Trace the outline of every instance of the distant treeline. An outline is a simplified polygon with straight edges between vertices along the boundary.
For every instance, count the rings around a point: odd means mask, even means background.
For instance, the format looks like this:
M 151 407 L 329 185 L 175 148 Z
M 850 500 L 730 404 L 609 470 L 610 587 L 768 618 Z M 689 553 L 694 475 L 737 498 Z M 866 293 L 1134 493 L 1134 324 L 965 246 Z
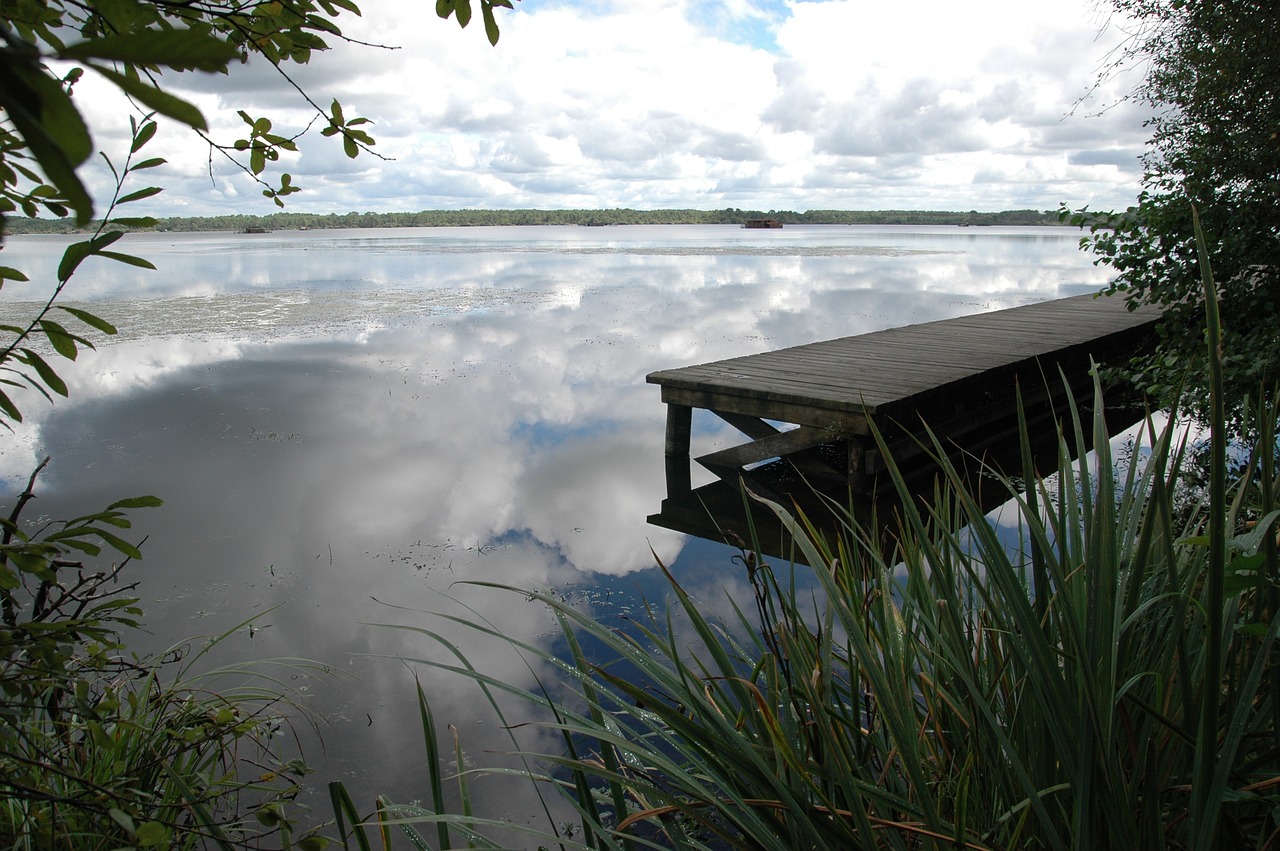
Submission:
M 963 225 L 1059 225 L 1057 211 L 1017 210 L 997 212 L 912 211 L 902 210 L 866 211 L 812 210 L 805 212 L 727 209 L 706 211 L 687 209 L 665 210 L 606 209 L 552 210 L 519 209 L 509 210 L 442 210 L 396 213 L 372 213 L 320 214 L 281 212 L 265 216 L 235 215 L 157 219 L 156 231 L 243 231 L 250 228 L 268 230 L 523 225 L 571 225 L 594 226 L 654 224 L 739 224 L 748 219 L 770 218 L 786 224 Z M 58 233 L 75 231 L 70 220 L 7 218 L 6 227 L 10 233 Z

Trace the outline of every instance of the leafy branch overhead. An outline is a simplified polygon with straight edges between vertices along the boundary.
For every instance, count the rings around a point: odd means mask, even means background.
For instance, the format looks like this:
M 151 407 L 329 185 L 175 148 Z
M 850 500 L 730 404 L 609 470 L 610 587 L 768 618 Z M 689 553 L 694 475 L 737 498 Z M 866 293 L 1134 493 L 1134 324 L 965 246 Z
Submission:
M 1209 362 L 1198 332 L 1205 304 L 1193 209 L 1199 210 L 1209 262 L 1220 284 L 1225 377 L 1232 399 L 1245 399 L 1260 379 L 1271 384 L 1280 373 L 1280 153 L 1276 135 L 1280 127 L 1280 4 L 1262 0 L 1240 0 L 1230 3 L 1188 3 L 1159 0 L 1113 0 L 1110 4 L 1135 32 L 1126 50 L 1104 74 L 1126 67 L 1143 68 L 1143 78 L 1131 97 L 1152 110 L 1151 137 L 1142 159 L 1143 190 L 1133 207 L 1117 212 L 1063 209 L 1063 218 L 1090 229 L 1082 244 L 1116 274 L 1109 288 L 1133 301 L 1160 304 L 1167 312 L 1158 351 L 1133 363 L 1130 375 L 1141 389 L 1166 404 L 1189 386 L 1193 413 L 1204 415 Z
M 156 124 L 148 114 L 141 122 L 131 121 L 132 139 L 128 156 L 119 169 L 105 154 L 104 159 L 116 182 L 107 215 L 93 235 L 66 247 L 58 267 L 56 287 L 41 311 L 24 325 L 0 325 L 0 332 L 9 335 L 8 343 L 0 350 L 0 422 L 11 429 L 8 421 L 21 423 L 23 416 L 13 397 L 13 390 L 30 387 L 50 401 L 53 393 L 66 398 L 69 388 L 48 359 L 51 353 L 75 361 L 81 349 L 94 349 L 92 342 L 53 318 L 58 310 L 68 319 L 106 335 L 116 335 L 116 328 L 109 322 L 86 310 L 56 303 L 65 287 L 82 263 L 90 257 L 100 257 L 140 268 L 155 269 L 154 265 L 144 258 L 114 250 L 113 246 L 125 235 L 119 227 L 154 227 L 155 220 L 148 217 L 112 216 L 121 206 L 155 196 L 161 192 L 160 187 L 150 186 L 128 192 L 123 191 L 126 182 L 134 173 L 165 164 L 162 158 L 136 159 L 156 132 Z M 27 275 L 16 269 L 0 267 L 0 282 L 27 283 Z M 42 354 L 37 347 L 47 347 Z
M 361 129 L 351 129 L 370 122 L 367 118 L 359 117 L 347 121 L 344 117 L 342 107 L 336 99 L 331 103 L 329 118 L 329 124 L 322 131 L 322 135 L 326 136 L 341 135 L 343 139 L 344 151 L 349 158 L 355 158 L 358 154 L 360 145 L 375 145 L 374 139 Z
M 317 51 L 328 50 L 332 39 L 348 40 L 335 20 L 342 14 L 360 15 L 360 7 L 351 0 L 277 0 L 247 4 L 233 0 L 194 0 L 177 4 L 158 0 L 52 0 L 6 0 L 0 12 L 0 230 L 5 216 L 18 212 L 34 218 L 42 209 L 60 217 L 71 214 L 79 226 L 90 222 L 95 204 L 77 173 L 94 151 L 90 130 L 73 99 L 73 87 L 88 70 L 119 89 L 144 111 L 164 116 L 197 131 L 223 154 L 247 154 L 248 162 L 235 162 L 267 188 L 263 194 L 282 206 L 281 198 L 299 190 L 287 173 L 274 188 L 260 177 L 282 151 L 294 151 L 297 136 L 272 131 L 270 119 L 243 116 L 252 129 L 249 137 L 224 146 L 208 138 L 208 122 L 198 108 L 162 85 L 162 71 L 227 73 L 232 63 L 258 57 L 270 63 L 324 123 L 323 136 L 341 136 L 345 153 L 352 158 L 375 145 L 362 117 L 346 121 L 336 100 L 327 111 L 288 76 L 286 64 L 307 64 Z M 465 26 L 471 17 L 471 0 L 441 0 L 436 12 Z M 511 0 L 481 0 L 480 8 L 489 42 L 498 41 L 495 7 L 512 8 Z M 76 63 L 76 67 L 61 77 L 50 68 L 53 61 Z
M 327 842 L 313 832 L 295 839 L 285 807 L 296 795 L 305 766 L 293 759 L 247 781 L 238 777 L 239 762 L 265 765 L 278 724 L 265 710 L 278 699 L 274 695 L 255 710 L 251 691 L 212 696 L 157 673 L 167 656 L 147 661 L 126 654 L 120 631 L 140 625 L 141 612 L 120 572 L 141 553 L 141 544 L 127 539 L 130 510 L 160 505 L 154 496 L 115 501 L 105 509 L 66 521 L 23 518 L 45 459 L 0 522 L 0 802 L 0 837 L 15 838 L 16 848 L 201 847 L 258 846 L 259 833 L 286 848 L 319 849 Z M 364 118 L 346 119 L 338 102 L 323 110 L 280 66 L 306 62 L 333 37 L 344 38 L 332 18 L 361 10 L 349 0 L 0 0 L 0 241 L 9 214 L 71 216 L 80 227 L 94 218 L 94 201 L 79 174 L 96 149 L 73 94 L 85 74 L 96 74 L 130 98 L 138 113 L 129 117 L 130 143 L 123 161 L 101 154 L 115 184 L 102 220 L 88 237 L 65 248 L 50 296 L 33 316 L 0 324 L 0 424 L 11 430 L 23 419 L 21 393 L 66 398 L 70 387 L 58 370 L 93 344 L 93 333 L 115 335 L 114 325 L 87 310 L 58 303 L 81 264 L 94 257 L 154 270 L 149 260 L 118 250 L 125 228 L 155 227 L 154 217 L 117 215 L 125 206 L 157 196 L 160 185 L 131 186 L 133 178 L 166 163 L 145 153 L 163 115 L 207 137 L 208 124 L 198 108 L 162 86 L 166 72 L 226 72 L 233 61 L 259 56 L 272 64 L 324 122 L 322 135 L 341 136 L 348 156 L 375 145 Z M 240 112 L 248 137 L 218 150 L 244 155 L 242 167 L 256 179 L 285 152 L 296 151 L 296 136 L 276 131 L 270 119 Z M 263 193 L 277 204 L 298 189 L 286 173 Z M 0 265 L 0 289 L 31 283 L 23 270 Z M 491 10 L 493 2 L 482 3 L 490 42 L 498 37 Z M 261 831 L 246 830 L 245 807 L 252 807 Z M 76 63 L 74 68 L 54 71 L 54 62 Z
M 453 16 L 464 29 L 472 19 L 471 0 L 437 0 L 436 5 L 437 15 L 443 19 Z M 496 46 L 499 38 L 499 30 L 494 12 L 495 7 L 511 9 L 513 6 L 510 0 L 480 0 L 481 11 L 486 35 L 491 45 Z
M 86 225 L 93 215 L 93 204 L 76 171 L 91 155 L 93 146 L 89 130 L 72 100 L 71 79 L 55 79 L 44 63 L 52 59 L 78 61 L 100 74 L 144 106 L 199 130 L 208 128 L 198 108 L 142 79 L 143 70 L 164 67 L 180 70 L 225 70 L 238 51 L 212 32 L 189 29 L 127 35 L 107 35 L 66 46 L 55 44 L 53 51 L 43 51 L 5 26 L 0 32 L 5 44 L 0 54 L 0 104 L 13 127 L 9 142 L 16 147 L 22 143 L 60 197 L 74 213 L 77 224 Z M 6 172 L 6 190 L 16 183 Z

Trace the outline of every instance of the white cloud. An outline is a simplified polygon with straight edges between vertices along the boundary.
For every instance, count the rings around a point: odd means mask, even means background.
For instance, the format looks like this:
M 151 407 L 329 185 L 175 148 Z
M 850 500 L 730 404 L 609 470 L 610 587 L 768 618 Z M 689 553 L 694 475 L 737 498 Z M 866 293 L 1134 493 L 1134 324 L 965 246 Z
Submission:
M 314 129 L 276 169 L 290 171 L 305 191 L 289 199 L 291 209 L 321 212 L 469 207 L 737 206 L 777 209 L 904 207 L 957 209 L 1052 208 L 1060 201 L 1097 206 L 1125 205 L 1137 195 L 1136 160 L 1145 137 L 1142 110 L 1119 101 L 1118 83 L 1081 102 L 1117 35 L 1100 36 L 1091 0 L 1049 5 L 1002 0 L 981 5 L 929 2 L 890 4 L 853 0 L 753 4 L 680 0 L 552 4 L 527 0 L 501 16 L 502 40 L 490 48 L 477 22 L 465 31 L 435 17 L 431 4 L 365 0 L 363 17 L 342 22 L 352 39 L 397 49 L 343 43 L 291 73 L 322 108 L 337 96 L 349 115 L 368 116 L 386 162 L 365 154 L 353 162 Z M 157 213 L 272 212 L 258 187 L 215 154 L 211 181 L 209 150 L 200 140 L 173 129 L 151 146 L 173 164 L 155 176 L 170 189 L 149 205 Z M 253 62 L 229 75 L 182 78 L 182 85 L 209 115 L 215 138 L 229 143 L 243 134 L 235 109 L 274 116 L 280 131 L 297 133 L 311 120 L 304 104 L 272 68 Z M 95 83 L 83 85 L 102 147 L 124 147 L 120 104 Z

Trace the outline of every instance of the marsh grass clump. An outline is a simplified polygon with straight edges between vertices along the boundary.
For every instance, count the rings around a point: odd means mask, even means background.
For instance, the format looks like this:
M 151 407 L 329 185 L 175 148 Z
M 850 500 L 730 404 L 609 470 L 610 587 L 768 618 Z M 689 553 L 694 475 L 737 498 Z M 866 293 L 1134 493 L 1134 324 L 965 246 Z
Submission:
M 550 692 L 514 689 L 460 663 L 452 668 L 488 690 L 515 692 L 562 735 L 562 752 L 531 754 L 530 779 L 566 793 L 581 819 L 581 832 L 566 838 L 553 827 L 530 841 L 576 847 L 953 848 L 1264 847 L 1275 829 L 1277 733 L 1272 646 L 1277 632 L 1275 511 L 1263 504 L 1276 487 L 1272 468 L 1239 482 L 1226 509 L 1226 583 L 1220 605 L 1219 662 L 1211 659 L 1208 505 L 1178 521 L 1171 502 L 1184 449 L 1174 429 L 1149 430 L 1144 459 L 1118 475 L 1106 456 L 1076 461 L 1065 436 L 1057 475 L 1022 494 L 1009 482 L 1021 523 L 1013 537 L 994 528 L 948 466 L 930 510 L 904 494 L 893 547 L 888 552 L 851 520 L 834 540 L 776 503 L 822 593 L 800 595 L 754 552 L 744 552 L 756 595 L 731 624 L 713 623 L 674 577 L 669 577 L 675 610 L 629 634 L 604 627 L 552 595 L 537 596 L 558 618 L 569 652 L 558 656 L 527 644 L 518 648 L 567 672 L 576 698 L 551 701 Z M 405 811 L 383 802 L 382 821 L 434 822 L 443 835 L 484 837 L 484 820 L 439 810 Z M 1211 732 L 1201 728 L 1212 704 L 1220 720 Z M 605 657 L 625 660 L 629 673 L 620 677 Z M 602 649 L 587 659 L 580 649 L 586 639 Z
M 323 848 L 324 842 L 312 827 L 297 829 L 300 811 L 294 801 L 309 770 L 301 758 L 285 757 L 290 726 L 298 721 L 298 707 L 285 696 L 289 689 L 271 670 L 301 671 L 301 661 L 205 669 L 203 657 L 236 629 L 190 648 L 178 647 L 157 657 L 137 658 L 91 642 L 74 648 L 55 670 L 45 671 L 45 682 L 5 704 L 6 728 L 0 739 L 0 843 L 13 851 L 143 848 Z M 5 673 L 14 673 L 11 657 Z
M 670 573 L 671 606 L 629 632 L 608 628 L 550 594 L 535 595 L 557 618 L 564 639 L 561 653 L 512 640 L 515 650 L 566 675 L 572 697 L 509 685 L 472 668 L 459 648 L 428 628 L 407 626 L 444 645 L 453 661 L 429 663 L 477 682 L 499 713 L 499 692 L 520 696 L 530 713 L 508 724 L 537 723 L 559 734 L 560 749 L 526 754 L 528 780 L 566 798 L 579 819 L 571 834 L 552 822 L 526 830 L 529 846 L 576 848 L 1141 849 L 1269 848 L 1280 838 L 1280 671 L 1273 648 L 1280 625 L 1280 575 L 1276 554 L 1275 390 L 1258 394 L 1259 438 L 1237 478 L 1228 482 L 1221 383 L 1216 381 L 1209 484 L 1195 505 L 1180 502 L 1185 433 L 1147 418 L 1133 462 L 1117 470 L 1107 450 L 1090 456 L 1085 447 L 1109 445 L 1100 394 L 1089 423 L 1073 407 L 1059 436 L 1056 470 L 1033 467 L 1026 424 L 1021 425 L 1024 467 L 1017 481 L 992 473 L 1017 506 L 1015 529 L 998 530 L 937 444 L 938 479 L 926 507 L 890 465 L 900 498 L 888 545 L 834 502 L 839 533 L 827 533 L 800 512 L 761 499 L 790 530 L 798 561 L 811 566 L 819 591 L 801 592 L 750 545 L 741 553 L 755 599 L 733 602 L 733 622 L 716 622 Z M 459 783 L 464 806 L 398 807 L 383 798 L 366 824 L 345 798 L 351 841 L 368 848 L 399 830 L 425 844 L 422 828 L 443 848 L 462 841 L 497 848 L 493 830 L 512 826 L 471 813 L 465 792 L 471 771 L 447 779 L 433 755 L 426 766 L 433 790 Z M 1206 274 L 1208 349 L 1218 351 L 1212 279 Z M 418 690 L 429 750 L 435 737 L 429 704 Z M 478 633 L 501 636 L 490 624 L 474 623 Z
M 314 666 L 297 659 L 211 669 L 210 652 L 249 621 L 211 639 L 178 646 L 157 656 L 141 657 L 127 651 L 126 638 L 143 617 L 125 569 L 142 551 L 123 537 L 132 526 L 128 511 L 160 504 L 153 496 L 121 500 L 102 511 L 67 521 L 24 521 L 42 463 L 0 526 L 0 848 L 13 851 L 144 848 L 319 848 L 324 841 L 311 830 L 296 830 L 296 796 L 306 768 L 300 759 L 287 758 L 282 744 L 298 708 L 281 673 Z M 109 554 L 123 557 L 107 564 Z

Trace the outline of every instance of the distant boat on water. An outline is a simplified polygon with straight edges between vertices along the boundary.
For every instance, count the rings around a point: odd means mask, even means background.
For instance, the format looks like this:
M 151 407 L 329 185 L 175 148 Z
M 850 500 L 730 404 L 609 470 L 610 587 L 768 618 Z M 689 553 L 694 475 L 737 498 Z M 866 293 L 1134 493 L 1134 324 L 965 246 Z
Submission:
M 252 225 L 244 228 L 242 232 L 244 234 L 265 234 L 270 232 L 268 228 L 262 226 Z
M 743 224 L 743 228 L 760 229 L 779 229 L 783 227 L 782 223 L 774 219 L 764 218 L 754 218 L 745 220 Z

